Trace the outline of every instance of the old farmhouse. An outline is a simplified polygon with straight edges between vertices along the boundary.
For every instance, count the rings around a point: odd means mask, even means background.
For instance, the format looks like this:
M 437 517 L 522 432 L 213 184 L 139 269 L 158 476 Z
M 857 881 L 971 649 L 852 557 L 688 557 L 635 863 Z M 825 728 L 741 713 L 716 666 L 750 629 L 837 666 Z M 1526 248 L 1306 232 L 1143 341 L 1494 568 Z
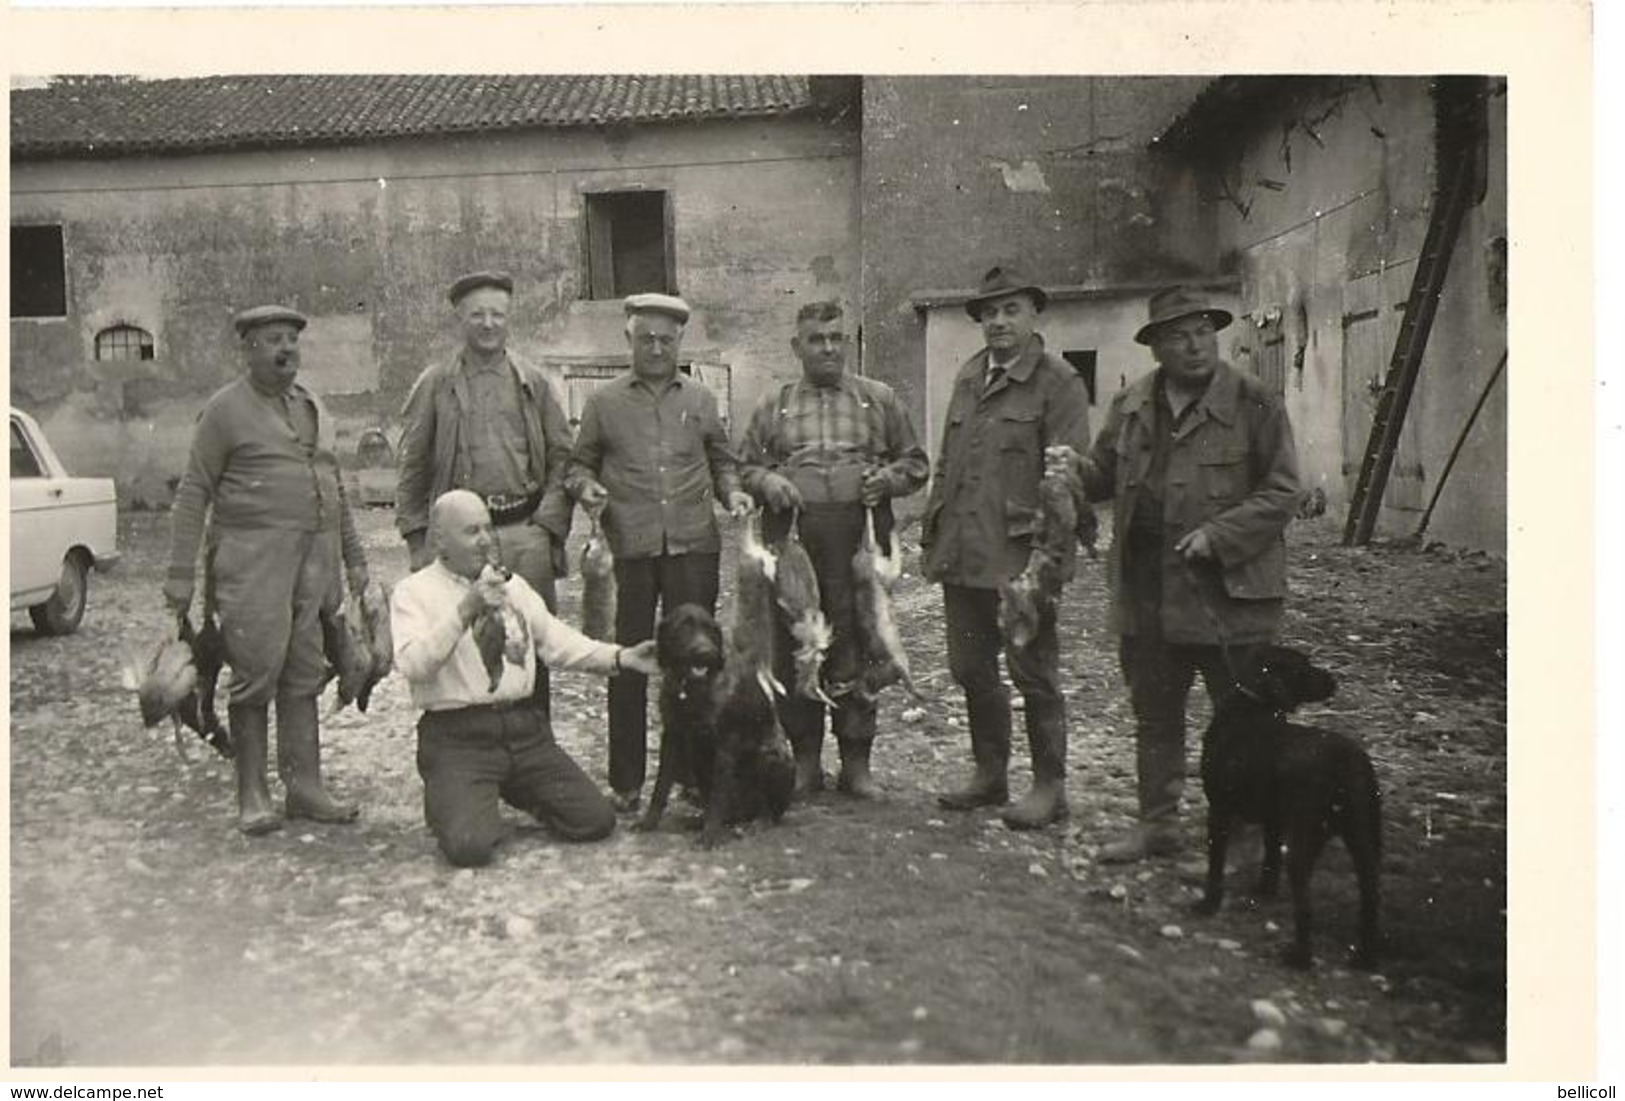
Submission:
M 12 296 L 10 318 L 12 401 L 41 415 L 58 447 L 79 472 L 117 475 L 125 504 L 161 503 L 184 461 L 188 427 L 203 398 L 240 368 L 229 318 L 246 304 L 281 300 L 309 314 L 305 374 L 341 417 L 341 448 L 389 422 L 419 370 L 456 348 L 445 288 L 458 272 L 503 267 L 516 275 L 513 346 L 552 365 L 572 413 L 589 387 L 626 364 L 620 299 L 646 289 L 682 293 L 697 309 L 683 349 L 690 368 L 716 388 L 733 417 L 741 418 L 764 388 L 796 370 L 785 343 L 796 306 L 817 297 L 856 301 L 860 276 L 858 83 L 840 78 L 661 76 L 263 76 L 147 81 L 84 78 L 12 93 Z

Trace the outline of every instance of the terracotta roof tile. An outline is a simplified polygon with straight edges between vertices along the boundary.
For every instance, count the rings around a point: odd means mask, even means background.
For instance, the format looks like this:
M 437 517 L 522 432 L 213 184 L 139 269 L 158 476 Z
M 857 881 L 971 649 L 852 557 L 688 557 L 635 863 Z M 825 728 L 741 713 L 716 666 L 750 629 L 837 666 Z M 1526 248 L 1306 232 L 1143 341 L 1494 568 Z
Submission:
M 447 75 L 263 75 L 160 80 L 117 79 L 72 81 L 11 92 L 11 150 L 14 158 L 95 157 L 200 151 L 258 146 L 320 144 L 478 131 L 575 127 L 779 115 L 807 111 L 815 103 L 806 76 L 602 75 L 503 76 Z

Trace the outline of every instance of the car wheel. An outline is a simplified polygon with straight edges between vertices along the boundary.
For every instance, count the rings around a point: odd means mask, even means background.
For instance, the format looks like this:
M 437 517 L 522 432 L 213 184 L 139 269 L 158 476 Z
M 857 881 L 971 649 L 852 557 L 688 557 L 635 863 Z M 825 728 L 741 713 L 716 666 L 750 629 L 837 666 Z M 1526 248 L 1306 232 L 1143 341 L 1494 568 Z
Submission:
M 82 553 L 75 551 L 65 557 L 56 590 L 47 601 L 29 608 L 29 614 L 39 633 L 50 635 L 67 635 L 77 630 L 86 610 L 88 593 L 88 566 Z

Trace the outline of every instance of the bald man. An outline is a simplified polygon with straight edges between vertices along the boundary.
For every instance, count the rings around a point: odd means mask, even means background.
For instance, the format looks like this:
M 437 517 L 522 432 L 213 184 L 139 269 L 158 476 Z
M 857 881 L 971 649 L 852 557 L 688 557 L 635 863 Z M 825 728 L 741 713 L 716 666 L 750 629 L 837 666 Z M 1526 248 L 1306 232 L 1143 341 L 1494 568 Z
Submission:
M 463 867 L 486 865 L 503 834 L 497 799 L 534 816 L 564 841 L 593 841 L 607 836 L 615 826 L 615 810 L 599 789 L 555 741 L 548 715 L 531 693 L 538 666 L 615 676 L 624 670 L 647 676 L 656 672 L 652 639 L 630 646 L 594 642 L 553 616 L 535 590 L 518 574 L 505 577 L 496 567 L 497 541 L 487 507 L 477 493 L 454 489 L 436 499 L 428 516 L 435 560 L 397 585 L 391 602 L 396 668 L 407 678 L 414 704 L 424 711 L 418 725 L 417 765 L 424 784 L 425 819 L 450 863 Z M 490 665 L 476 636 L 490 631 L 493 615 L 503 628 L 500 666 Z

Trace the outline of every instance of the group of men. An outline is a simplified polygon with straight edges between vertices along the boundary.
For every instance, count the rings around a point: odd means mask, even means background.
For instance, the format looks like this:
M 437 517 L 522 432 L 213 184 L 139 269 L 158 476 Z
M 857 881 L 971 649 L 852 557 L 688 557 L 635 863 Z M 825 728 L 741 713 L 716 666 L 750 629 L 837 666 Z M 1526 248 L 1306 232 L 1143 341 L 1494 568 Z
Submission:
M 798 794 L 820 790 L 826 719 L 841 757 L 836 788 L 858 799 L 878 794 L 870 763 L 877 711 L 861 685 L 866 661 L 850 564 L 871 522 L 883 547 L 896 522 L 890 500 L 919 491 L 932 470 L 906 410 L 887 385 L 849 372 L 847 319 L 836 302 L 809 303 L 798 311 L 790 344 L 802 372 L 763 396 L 734 449 L 710 389 L 678 368 L 688 304 L 660 293 L 625 300 L 630 369 L 588 396 L 575 434 L 542 371 L 507 346 L 512 277 L 488 270 L 458 278 L 448 293 L 464 341 L 455 355 L 422 371 L 404 406 L 396 510 L 413 571 L 392 596 L 395 660 L 420 711 L 417 758 L 427 822 L 449 861 L 486 864 L 502 834 L 498 799 L 533 815 L 567 840 L 599 839 L 639 805 L 647 770 L 647 678 L 656 671 L 651 637 L 658 613 L 689 602 L 716 612 L 722 542 L 716 504 L 738 519 L 760 506 L 770 542 L 794 529 L 812 559 L 832 637 L 822 676 L 834 703 L 786 698 L 779 714 L 795 753 Z M 1280 399 L 1219 357 L 1216 335 L 1232 317 L 1187 287 L 1158 292 L 1135 339 L 1149 347 L 1159 367 L 1114 397 L 1102 431 L 1091 441 L 1085 384 L 1037 331 L 1046 291 L 1007 268 L 992 268 L 965 306 L 986 340 L 955 376 L 921 533 L 925 576 L 942 585 L 949 671 L 965 695 L 974 772 L 937 801 L 952 811 L 1008 804 L 1012 714 L 999 654 L 1021 699 L 1034 776 L 1029 792 L 1002 813 L 1010 828 L 1037 829 L 1066 818 L 1066 723 L 1055 607 L 1042 608 L 1036 638 L 1008 647 L 999 630 L 999 584 L 1021 573 L 1044 522 L 1038 487 L 1046 469 L 1063 468 L 1076 502 L 1115 500 L 1110 613 L 1135 714 L 1140 816 L 1134 831 L 1103 846 L 1103 859 L 1130 860 L 1173 850 L 1185 770 L 1185 703 L 1197 670 L 1216 694 L 1244 648 L 1274 636 L 1285 596 L 1283 530 L 1299 494 L 1292 434 Z M 238 828 L 253 835 L 279 828 L 283 816 L 352 822 L 358 812 L 322 785 L 315 700 L 326 678 L 321 627 L 344 593 L 367 585 L 367 565 L 343 493 L 327 410 L 297 379 L 302 315 L 274 305 L 237 315 L 248 373 L 216 394 L 202 411 L 176 501 L 166 599 L 177 612 L 192 604 L 201 545 L 205 611 L 218 615 L 232 669 L 227 713 L 237 747 Z M 554 616 L 575 504 L 597 517 L 615 560 L 615 644 L 590 640 Z M 589 671 L 609 676 L 607 795 L 553 741 L 547 668 Z M 285 801 L 280 816 L 267 791 L 268 707 L 274 702 Z

